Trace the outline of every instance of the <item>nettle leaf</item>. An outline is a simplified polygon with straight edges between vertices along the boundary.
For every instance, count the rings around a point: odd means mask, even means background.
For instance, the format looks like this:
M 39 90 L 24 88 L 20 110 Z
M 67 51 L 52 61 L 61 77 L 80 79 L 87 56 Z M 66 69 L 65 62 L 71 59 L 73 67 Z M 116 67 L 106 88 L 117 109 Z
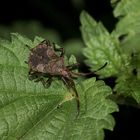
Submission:
M 97 23 L 89 14 L 84 11 L 81 14 L 80 18 L 82 26 L 81 27 L 82 35 L 87 48 L 85 48 L 83 52 L 84 54 L 87 58 L 86 62 L 90 67 L 92 71 L 95 71 L 105 64 L 107 61 L 107 66 L 103 69 L 96 73 L 103 77 L 108 77 L 114 75 L 116 75 L 120 69 L 122 64 L 122 60 L 120 52 L 119 43 L 116 38 L 107 31 L 101 22 Z
M 140 27 L 140 1 L 138 0 L 121 0 L 116 6 L 115 10 L 114 11 L 114 16 L 118 18 L 119 18 L 119 22 L 117 23 L 116 28 L 114 32 L 116 36 L 120 37 L 124 36 L 123 39 L 122 41 L 121 39 L 122 46 L 126 52 L 134 52 L 138 50 L 139 50 L 139 46 L 140 40 L 139 41 Z
M 115 8 L 114 11 L 114 16 L 118 18 L 120 20 L 119 21 L 116 26 L 116 28 L 113 33 L 114 35 L 120 39 L 120 45 L 125 54 L 130 58 L 128 62 L 129 62 L 129 64 L 128 68 L 123 71 L 121 75 L 121 72 L 116 82 L 117 83 L 115 89 L 117 91 L 118 95 L 122 95 L 125 97 L 130 96 L 128 97 L 132 97 L 138 102 L 136 103 L 140 103 L 140 92 L 139 94 L 140 88 L 139 89 L 140 79 L 140 51 L 139 47 L 140 41 L 139 37 L 140 33 L 140 1 L 138 0 L 122 0 L 117 3 Z M 124 72 L 127 71 L 126 73 Z M 134 73 L 133 75 L 131 74 Z
M 132 97 L 137 101 L 135 102 L 140 103 L 140 85 L 139 87 L 140 83 L 140 80 L 133 76 L 134 77 L 123 76 L 125 77 L 119 77 L 116 82 L 118 84 L 116 85 L 114 90 L 118 92 L 118 94 L 123 95 L 125 97 Z
M 24 140 L 45 140 L 43 139 L 51 140 L 75 140 L 79 139 L 83 140 L 87 139 L 88 140 L 103 140 L 104 136 L 104 129 L 114 130 L 113 129 L 115 123 L 113 118 L 110 113 L 118 110 L 117 105 L 112 101 L 106 98 L 111 94 L 111 89 L 102 81 L 97 81 L 93 78 L 81 82 L 79 85 L 77 83 L 76 87 L 80 97 L 80 114 L 76 119 L 77 110 L 76 101 L 75 99 L 62 83 L 60 80 L 56 80 L 52 83 L 51 88 L 45 89 L 41 83 L 37 83 L 28 80 L 28 68 L 24 61 L 28 60 L 29 50 L 26 45 L 35 45 L 32 41 L 18 34 L 12 34 L 11 41 L 6 41 L 4 40 L 0 41 L 0 93 L 0 140 L 18 140 L 16 139 Z M 42 38 L 36 38 L 35 44 Z

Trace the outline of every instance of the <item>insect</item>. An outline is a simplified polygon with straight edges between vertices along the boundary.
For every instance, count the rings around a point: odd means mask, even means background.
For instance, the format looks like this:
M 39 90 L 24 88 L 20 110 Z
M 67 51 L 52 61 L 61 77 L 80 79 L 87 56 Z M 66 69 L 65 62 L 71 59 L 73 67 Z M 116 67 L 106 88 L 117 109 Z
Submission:
M 78 63 L 74 63 L 76 64 L 66 66 L 64 62 L 64 49 L 62 48 L 57 48 L 56 49 L 55 44 L 49 44 L 51 43 L 47 40 L 44 40 L 34 48 L 30 49 L 30 52 L 28 60 L 29 72 L 29 79 L 31 80 L 35 80 L 35 82 L 39 82 L 40 80 L 44 86 L 45 87 L 49 87 L 51 84 L 53 80 L 53 77 L 59 77 L 63 82 L 69 90 L 70 92 L 74 93 L 75 98 L 76 96 L 78 114 L 79 116 L 80 108 L 80 102 L 78 94 L 76 89 L 75 84 L 73 80 L 73 77 L 77 77 L 79 75 L 83 75 L 85 76 L 87 74 L 80 73 L 76 73 L 72 71 L 75 67 L 76 66 L 78 66 Z M 105 65 L 98 69 L 97 71 L 103 68 L 106 64 Z M 60 55 L 59 55 L 55 52 L 60 52 Z
M 75 84 L 72 78 L 73 76 L 74 78 L 77 74 L 73 72 L 72 71 L 73 68 L 79 64 L 77 63 L 72 65 L 66 66 L 65 67 L 64 60 L 64 49 L 62 48 L 56 48 L 54 43 L 52 46 L 48 40 L 44 40 L 34 48 L 30 49 L 30 52 L 28 60 L 29 72 L 29 79 L 31 80 L 35 80 L 35 82 L 39 82 L 40 80 L 44 86 L 45 87 L 49 87 L 51 84 L 53 80 L 53 77 L 59 77 L 70 91 L 73 91 L 75 98 L 76 96 L 78 115 L 80 111 L 80 102 L 78 94 L 76 89 Z M 60 52 L 60 55 L 59 55 L 55 52 Z

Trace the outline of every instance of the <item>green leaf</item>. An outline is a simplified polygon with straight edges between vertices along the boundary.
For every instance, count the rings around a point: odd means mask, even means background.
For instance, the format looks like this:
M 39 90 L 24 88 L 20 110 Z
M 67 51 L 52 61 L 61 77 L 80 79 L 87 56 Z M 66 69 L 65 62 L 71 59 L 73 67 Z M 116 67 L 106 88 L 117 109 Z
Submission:
M 71 65 L 77 63 L 76 57 L 73 55 L 71 55 L 69 59 L 69 65 Z
M 132 71 L 135 71 L 135 75 L 137 78 L 137 80 L 140 80 L 140 53 L 138 52 L 136 53 L 134 53 L 131 58 L 131 64 L 130 62 Z M 131 73 L 132 73 L 132 72 L 131 71 Z
M 109 33 L 105 28 L 101 22 L 97 23 L 91 16 L 84 11 L 81 14 L 80 18 L 82 26 L 81 27 L 81 28 L 83 39 L 87 47 L 85 48 L 83 53 L 87 58 L 86 63 L 90 66 L 92 71 L 95 71 L 105 64 L 107 61 L 107 66 L 103 69 L 96 73 L 103 77 L 108 77 L 114 75 L 116 75 L 119 71 L 123 62 L 122 63 L 122 59 L 121 52 L 119 47 L 119 43 L 116 38 L 116 37 L 110 34 Z
M 129 58 L 128 61 L 129 65 L 126 70 L 124 69 L 125 70 L 121 73 L 116 82 L 117 83 L 115 89 L 118 95 L 122 95 L 125 97 L 130 97 L 135 99 L 137 103 L 140 103 L 140 90 L 139 86 L 140 82 L 140 51 L 139 47 L 140 41 L 139 37 L 140 33 L 140 1 L 138 0 L 122 0 L 117 3 L 115 8 L 114 11 L 114 16 L 118 18 L 120 20 L 119 21 L 116 26 L 116 28 L 113 32 L 112 34 L 118 38 L 120 38 L 120 46 L 124 52 Z M 116 2 L 114 0 L 110 1 L 113 3 L 113 1 Z
M 117 91 L 118 95 L 123 95 L 125 97 L 132 97 L 137 101 L 135 102 L 140 103 L 140 85 L 139 87 L 140 83 L 140 80 L 133 76 L 134 77 L 127 77 L 129 76 L 125 77 L 127 76 L 121 76 L 123 77 L 119 77 L 116 82 L 118 84 L 116 85 L 114 90 Z
M 140 9 L 139 10 L 140 4 L 139 0 L 120 0 L 120 3 L 119 1 L 114 11 L 115 18 L 116 17 L 118 17 L 128 15 L 128 14 L 138 12 Z
M 66 88 L 60 80 L 56 80 L 52 83 L 51 88 L 45 89 L 41 83 L 37 83 L 28 80 L 28 69 L 27 64 L 23 63 L 28 59 L 29 51 L 27 44 L 33 46 L 34 43 L 28 39 L 18 34 L 11 34 L 12 38 L 11 42 L 4 40 L 0 41 L 0 60 L 0 140 L 14 140 L 18 139 L 23 140 L 45 140 L 43 139 L 52 140 L 75 140 L 79 139 L 84 140 L 84 139 L 91 140 L 91 139 L 98 140 L 103 140 L 104 136 L 104 132 L 103 129 L 113 130 L 115 123 L 111 113 L 118 110 L 117 105 L 112 101 L 106 98 L 111 94 L 111 89 L 102 81 L 97 81 L 93 78 L 83 81 L 79 84 L 76 85 L 77 90 L 80 97 L 80 115 L 76 118 L 77 111 L 76 100 L 72 95 Z M 37 39 L 35 42 L 37 43 Z
M 124 48 L 127 53 L 127 51 L 132 52 L 139 51 L 139 47 L 138 47 L 140 42 L 138 38 L 139 38 L 140 30 L 140 1 L 138 0 L 121 0 L 116 6 L 115 10 L 114 11 L 114 16 L 118 18 L 119 18 L 119 22 L 117 23 L 116 28 L 114 32 L 116 36 L 120 37 L 124 35 L 126 35 L 122 41 L 122 47 L 126 47 Z

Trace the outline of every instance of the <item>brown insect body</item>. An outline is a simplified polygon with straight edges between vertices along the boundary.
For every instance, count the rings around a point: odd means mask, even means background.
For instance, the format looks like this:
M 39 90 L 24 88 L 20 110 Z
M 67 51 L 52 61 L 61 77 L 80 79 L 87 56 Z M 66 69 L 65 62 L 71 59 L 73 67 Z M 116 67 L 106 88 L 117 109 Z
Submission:
M 56 49 L 54 45 L 52 45 L 47 41 L 45 40 L 42 42 L 34 48 L 32 49 L 31 50 L 28 61 L 29 69 L 29 79 L 31 80 L 35 79 L 37 82 L 40 81 L 42 82 L 45 87 L 47 87 L 51 85 L 52 79 L 53 76 L 57 76 L 61 78 L 64 83 L 67 87 L 68 89 L 72 90 L 75 94 L 77 102 L 78 114 L 79 114 L 80 105 L 79 98 L 75 85 L 74 81 L 72 80 L 73 72 L 69 69 L 78 64 L 75 64 L 71 66 L 65 66 L 64 62 L 64 58 L 63 54 L 64 54 L 63 48 Z M 60 56 L 55 52 L 59 51 L 61 52 Z M 48 80 L 44 80 L 46 79 L 43 77 L 48 77 Z
M 60 75 L 60 76 L 62 75 L 68 77 L 69 73 L 68 75 L 69 71 L 68 69 L 65 65 L 64 62 L 64 58 L 62 55 L 61 57 L 56 54 L 54 49 L 51 45 L 46 43 L 46 41 L 41 43 L 38 46 L 32 49 L 31 48 L 31 52 L 30 54 L 28 63 L 29 65 L 30 71 L 42 73 L 46 74 L 55 75 Z M 47 44 L 44 44 L 45 43 Z

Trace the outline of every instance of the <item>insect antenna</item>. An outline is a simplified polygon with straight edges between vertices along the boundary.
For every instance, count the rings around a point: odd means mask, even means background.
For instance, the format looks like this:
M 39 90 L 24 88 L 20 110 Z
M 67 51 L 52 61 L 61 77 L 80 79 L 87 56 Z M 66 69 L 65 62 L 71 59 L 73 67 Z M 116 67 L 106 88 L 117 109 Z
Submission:
M 97 72 L 102 69 L 107 65 L 107 61 L 104 65 L 95 71 L 87 73 L 74 72 L 72 70 L 71 73 L 73 77 L 82 76 L 87 76 L 95 73 L 96 72 Z

